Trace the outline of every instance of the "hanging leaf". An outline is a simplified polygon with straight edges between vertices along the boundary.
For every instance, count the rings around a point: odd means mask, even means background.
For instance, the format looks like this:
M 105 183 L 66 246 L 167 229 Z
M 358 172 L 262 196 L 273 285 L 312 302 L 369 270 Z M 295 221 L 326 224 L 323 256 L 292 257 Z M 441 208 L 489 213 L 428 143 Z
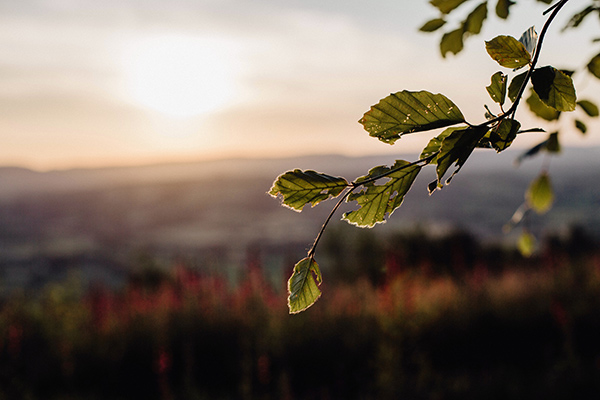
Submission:
M 559 140 L 558 139 L 558 132 L 554 132 L 549 135 L 549 136 L 545 146 L 546 151 L 550 153 L 560 153 L 561 149 Z
M 573 111 L 576 107 L 576 94 L 572 79 L 565 73 L 550 66 L 547 66 L 533 70 L 532 79 L 533 89 L 538 95 L 541 101 L 548 106 L 560 111 Z
M 441 18 L 436 18 L 438 19 L 433 19 L 425 23 L 419 30 L 423 32 L 433 32 L 437 30 L 443 26 L 446 22 L 445 20 Z
M 433 94 L 426 91 L 415 92 L 403 91 L 391 95 L 383 99 L 366 113 L 360 121 L 369 135 L 391 145 L 403 135 L 409 133 L 430 130 L 456 124 L 464 121 L 464 116 L 455 104 L 442 94 Z
M 498 0 L 496 7 L 496 15 L 502 19 L 507 19 L 509 15 L 509 10 L 512 5 L 516 3 L 515 2 L 510 0 Z
M 376 224 L 385 222 L 386 216 L 390 216 L 402 203 L 405 195 L 412 185 L 421 168 L 420 166 L 412 165 L 406 161 L 399 160 L 390 168 L 384 166 L 376 167 L 370 170 L 368 174 L 358 179 L 357 183 L 373 178 L 397 169 L 397 171 L 392 173 L 381 179 L 388 179 L 384 184 L 377 185 L 374 181 L 364 185 L 364 189 L 358 192 L 349 194 L 348 201 L 356 201 L 360 207 L 358 210 L 348 212 L 344 214 L 343 219 L 354 225 L 361 227 L 372 227 Z
M 464 46 L 463 41 L 463 30 L 464 29 L 460 28 L 453 31 L 443 34 L 440 44 L 440 50 L 443 57 L 445 58 L 447 53 L 457 54 L 462 50 Z
M 536 179 L 531 183 L 526 193 L 526 200 L 529 206 L 538 214 L 542 214 L 548 211 L 551 207 L 554 200 L 554 196 L 549 176 L 545 171 Z
M 516 137 L 521 125 L 518 121 L 510 119 L 503 119 L 500 123 L 496 129 L 491 131 L 490 136 L 490 142 L 492 146 L 497 152 L 501 152 L 510 146 Z
M 464 31 L 473 34 L 480 34 L 484 21 L 487 17 L 487 0 L 476 7 L 467 17 L 464 23 Z
M 496 37 L 490 41 L 486 41 L 486 49 L 491 58 L 497 62 L 502 66 L 508 68 L 520 68 L 530 63 L 531 59 L 531 55 L 525 48 L 523 44 L 513 37 L 501 35 Z
M 578 104 L 584 111 L 588 116 L 593 117 L 598 117 L 599 115 L 599 111 L 598 106 L 590 101 L 586 100 L 582 100 L 577 102 L 577 106 Z
M 553 108 L 549 107 L 542 102 L 539 98 L 535 91 L 531 91 L 530 95 L 526 101 L 530 109 L 534 114 L 543 119 L 550 121 L 556 120 L 560 117 L 560 112 Z
M 533 56 L 535 49 L 537 45 L 538 35 L 536 31 L 534 25 L 522 34 L 519 40 L 524 46 L 527 51 Z
M 582 134 L 586 134 L 587 132 L 587 126 L 583 122 L 579 120 L 575 120 L 575 126 Z
M 430 3 L 431 4 L 436 7 L 444 14 L 448 14 L 459 6 L 467 0 L 431 0 Z
M 517 248 L 521 254 L 525 257 L 530 257 L 534 253 L 536 246 L 537 242 L 535 236 L 528 232 L 523 232 L 520 236 L 517 242 Z
M 546 149 L 547 143 L 548 145 L 548 140 L 544 140 L 544 141 L 534 146 L 525 152 L 520 155 L 515 161 L 515 163 L 517 166 L 525 159 L 533 156 L 537 154 Z
M 296 264 L 292 275 L 288 281 L 288 305 L 290 314 L 295 314 L 303 311 L 307 309 L 315 303 L 321 295 L 321 291 L 318 287 L 322 281 L 321 273 L 318 265 L 312 257 L 308 257 L 303 259 Z
M 508 89 L 508 96 L 510 100 L 514 103 L 522 86 L 527 74 L 527 72 L 523 72 L 512 79 Z
M 442 140 L 439 154 L 436 159 L 437 166 L 436 170 L 437 176 L 437 187 L 440 188 L 442 184 L 442 179 L 453 162 L 457 167 L 450 178 L 445 182 L 448 184 L 453 176 L 460 170 L 472 152 L 483 137 L 484 137 L 488 130 L 487 126 L 476 126 L 454 131 Z
M 591 60 L 587 66 L 588 69 L 590 73 L 591 73 L 599 79 L 600 79 L 600 54 L 599 54 L 594 57 Z
M 335 177 L 309 170 L 308 171 L 296 170 L 287 172 L 279 176 L 274 183 L 269 193 L 271 196 L 276 197 L 281 194 L 283 198 L 283 204 L 294 210 L 301 211 L 305 205 L 310 203 L 313 206 L 329 198 L 338 196 L 345 188 L 349 186 L 347 181 L 343 178 L 339 177 Z
M 496 72 L 491 78 L 491 84 L 486 88 L 491 98 L 498 104 L 503 105 L 505 101 L 506 94 L 507 88 L 507 76 L 500 72 Z
M 453 131 L 457 130 L 466 129 L 465 125 L 460 127 L 451 127 L 446 129 L 441 133 L 437 136 L 431 139 L 427 145 L 423 150 L 419 158 L 422 159 L 426 158 L 432 155 L 440 150 L 443 139 L 450 135 Z M 437 157 L 428 162 L 431 164 L 436 164 Z

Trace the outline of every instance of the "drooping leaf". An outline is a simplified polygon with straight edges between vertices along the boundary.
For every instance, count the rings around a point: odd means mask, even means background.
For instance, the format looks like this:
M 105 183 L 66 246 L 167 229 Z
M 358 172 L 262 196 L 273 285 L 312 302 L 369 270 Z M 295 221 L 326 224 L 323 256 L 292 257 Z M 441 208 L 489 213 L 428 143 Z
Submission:
M 598 117 L 599 115 L 599 110 L 598 106 L 594 103 L 588 100 L 582 100 L 577 102 L 577 106 L 578 104 L 584 111 L 588 116 L 593 117 Z
M 518 165 L 525 159 L 533 156 L 537 154 L 546 149 L 547 143 L 548 145 L 548 140 L 544 140 L 544 141 L 534 146 L 520 155 L 515 161 L 515 164 Z
M 419 165 L 411 165 L 407 161 L 399 160 L 390 168 L 382 166 L 371 169 L 367 175 L 360 178 L 355 182 L 359 183 L 368 179 L 374 178 L 390 171 L 397 170 L 384 177 L 387 181 L 381 184 L 374 182 L 366 183 L 363 189 L 355 193 L 351 193 L 348 198 L 348 202 L 355 201 L 359 204 L 360 208 L 356 210 L 345 213 L 343 219 L 354 225 L 361 227 L 372 227 L 376 224 L 385 222 L 386 215 L 389 217 L 402 203 L 405 195 L 412 185 L 421 168 Z
M 563 31 L 564 31 L 570 28 L 574 28 L 578 27 L 589 14 L 594 11 L 598 9 L 592 5 L 590 5 L 581 11 L 572 16 L 572 17 L 568 22 L 563 29 Z
M 457 54 L 462 50 L 464 46 L 463 39 L 463 30 L 464 29 L 460 28 L 453 31 L 444 34 L 440 42 L 440 50 L 443 57 L 445 58 L 447 53 Z
M 433 32 L 437 30 L 443 26 L 446 22 L 445 20 L 441 18 L 436 18 L 438 19 L 433 19 L 425 23 L 420 29 L 420 31 L 425 32 Z
M 529 96 L 526 101 L 530 109 L 534 114 L 543 119 L 550 121 L 556 120 L 560 117 L 560 112 L 553 108 L 549 107 L 542 102 L 539 98 L 535 91 L 532 90 Z
M 315 303 L 321 295 L 321 291 L 318 287 L 322 281 L 321 273 L 318 265 L 312 257 L 306 257 L 296 264 L 292 275 L 288 281 L 288 305 L 290 314 L 295 314 L 304 311 Z
M 503 105 L 505 101 L 507 88 L 507 76 L 500 71 L 491 76 L 491 84 L 486 88 L 491 98 L 498 104 Z
M 522 86 L 528 72 L 524 72 L 518 75 L 517 75 L 512 79 L 508 89 L 508 96 L 510 100 L 514 103 Z
M 599 54 L 593 57 L 588 64 L 587 67 L 590 73 L 591 73 L 599 79 L 600 79 L 600 52 Z
M 491 131 L 490 136 L 490 142 L 493 147 L 497 152 L 501 152 L 510 146 L 516 137 L 521 125 L 518 121 L 510 119 L 505 119 L 500 122 L 497 128 Z
M 430 3 L 431 4 L 439 9 L 443 14 L 447 14 L 449 13 L 455 9 L 467 0 L 431 0 Z
M 440 150 L 443 139 L 449 135 L 456 130 L 464 129 L 467 127 L 462 126 L 460 127 L 451 127 L 446 129 L 441 133 L 437 136 L 431 139 L 423 150 L 419 158 L 422 159 L 426 158 L 432 155 Z M 437 157 L 429 162 L 431 164 L 436 164 Z
M 402 91 L 391 95 L 383 99 L 366 113 L 360 121 L 369 135 L 391 145 L 403 135 L 414 132 L 431 130 L 464 122 L 464 116 L 453 102 L 441 94 L 435 94 L 425 91 L 414 92 Z
M 348 182 L 343 178 L 339 177 L 335 177 L 309 170 L 305 171 L 297 169 L 287 172 L 279 176 L 268 193 L 275 198 L 280 193 L 283 198 L 283 204 L 297 211 L 301 211 L 305 205 L 310 203 L 312 206 L 331 197 L 336 197 L 348 186 Z
M 526 200 L 529 206 L 538 214 L 542 214 L 548 211 L 551 207 L 554 200 L 554 196 L 549 175 L 545 172 L 543 172 L 531 183 L 526 193 Z
M 473 34 L 480 34 L 484 21 L 487 17 L 487 0 L 476 7 L 467 17 L 464 24 L 464 31 Z
M 546 151 L 550 153 L 560 153 L 561 149 L 560 143 L 558 137 L 558 132 L 554 132 L 549 135 L 549 136 L 545 146 Z
M 438 188 L 442 186 L 442 179 L 452 164 L 455 164 L 457 168 L 446 182 L 447 185 L 451 178 L 459 171 L 478 144 L 488 131 L 487 126 L 474 126 L 452 132 L 446 137 L 442 141 L 439 154 L 436 160 L 437 165 L 436 172 L 437 176 Z
M 525 257 L 530 257 L 534 253 L 536 246 L 537 242 L 535 236 L 528 232 L 523 232 L 520 236 L 517 242 L 517 248 L 521 254 Z
M 533 90 L 538 94 L 540 100 L 548 106 L 560 111 L 573 111 L 576 107 L 576 94 L 572 79 L 565 73 L 550 66 L 548 66 L 533 70 L 532 78 Z
M 508 68 L 520 68 L 528 64 L 531 60 L 531 56 L 523 44 L 513 37 L 502 35 L 494 38 L 494 39 L 485 42 L 487 51 L 491 58 L 497 62 L 502 66 Z
M 498 0 L 496 7 L 496 12 L 497 16 L 503 19 L 507 19 L 509 15 L 510 7 L 516 2 L 509 0 Z
M 538 35 L 536 31 L 534 25 L 522 34 L 519 40 L 524 46 L 527 51 L 533 56 L 535 49 L 537 45 Z
M 575 125 L 578 130 L 583 134 L 586 134 L 587 132 L 587 128 L 586 124 L 579 120 L 575 120 Z

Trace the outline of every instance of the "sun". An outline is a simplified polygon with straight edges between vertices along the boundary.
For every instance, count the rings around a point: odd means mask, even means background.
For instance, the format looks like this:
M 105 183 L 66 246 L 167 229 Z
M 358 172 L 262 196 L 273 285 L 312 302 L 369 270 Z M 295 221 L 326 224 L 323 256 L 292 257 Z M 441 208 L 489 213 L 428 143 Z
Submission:
M 212 112 L 226 105 L 235 95 L 235 61 L 224 44 L 214 40 L 184 35 L 162 34 L 139 38 L 130 42 L 126 48 L 124 56 L 125 77 L 128 96 L 137 104 L 173 117 L 191 117 Z

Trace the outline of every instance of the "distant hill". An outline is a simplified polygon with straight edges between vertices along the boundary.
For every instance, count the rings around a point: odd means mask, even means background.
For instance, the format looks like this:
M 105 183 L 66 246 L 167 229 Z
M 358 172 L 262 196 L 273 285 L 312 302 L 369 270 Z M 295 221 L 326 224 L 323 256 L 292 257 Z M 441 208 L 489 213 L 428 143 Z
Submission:
M 287 170 L 295 168 L 312 169 L 352 179 L 365 173 L 373 166 L 393 164 L 395 158 L 388 156 L 349 157 L 331 155 L 278 159 L 240 159 L 133 167 L 37 172 L 19 168 L 0 168 L 0 267 L 4 272 L 4 281 L 12 281 L 17 271 L 44 271 L 38 278 L 41 282 L 56 273 L 51 265 L 81 262 L 94 271 L 117 270 L 142 251 L 169 261 L 177 257 L 192 258 L 215 268 L 238 267 L 246 259 L 249 249 L 257 246 L 268 249 L 274 260 L 279 260 L 290 251 L 296 255 L 310 244 L 332 205 L 324 204 L 299 214 L 280 206 L 279 202 L 266 194 L 275 178 Z M 426 168 L 390 221 L 374 231 L 381 233 L 420 226 L 444 229 L 455 227 L 466 229 L 484 239 L 501 239 L 503 225 L 522 202 L 527 185 L 540 171 L 542 159 L 526 160 L 517 170 L 512 164 L 518 153 L 508 151 L 499 155 L 485 150 L 476 152 L 450 185 L 428 197 L 426 186 L 434 177 L 434 168 Z M 600 190 L 596 184 L 600 179 L 600 148 L 587 149 L 567 149 L 562 156 L 552 158 L 550 170 L 556 192 L 555 206 L 545 217 L 532 217 L 531 226 L 538 233 L 563 230 L 577 223 L 600 237 Z M 31 283 L 31 273 L 26 273 L 22 279 L 27 284 Z M 418 155 L 410 155 L 400 158 L 412 160 Z

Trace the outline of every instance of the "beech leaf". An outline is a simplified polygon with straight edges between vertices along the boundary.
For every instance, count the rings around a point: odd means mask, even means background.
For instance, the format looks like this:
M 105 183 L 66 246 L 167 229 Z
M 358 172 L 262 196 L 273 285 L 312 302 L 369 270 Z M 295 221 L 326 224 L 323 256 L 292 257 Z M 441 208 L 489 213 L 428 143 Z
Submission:
M 331 197 L 336 197 L 348 186 L 348 182 L 344 178 L 332 176 L 310 170 L 306 171 L 296 169 L 287 172 L 279 176 L 274 183 L 269 193 L 273 198 L 280 194 L 283 196 L 283 204 L 296 211 L 301 211 L 305 205 L 310 203 L 312 206 Z
M 436 7 L 444 14 L 448 14 L 459 6 L 467 0 L 431 0 L 430 3 L 431 4 Z
M 318 265 L 312 257 L 307 257 L 299 261 L 294 267 L 293 275 L 288 279 L 288 305 L 290 314 L 295 314 L 303 311 L 307 309 L 315 303 L 321 295 L 321 291 L 318 287 L 322 281 L 321 273 Z
M 507 88 L 507 76 L 500 71 L 491 76 L 491 84 L 486 89 L 492 99 L 498 104 L 503 105 L 505 101 L 506 94 Z
M 425 32 L 433 32 L 437 30 L 443 26 L 446 22 L 444 19 L 440 18 L 436 18 L 426 22 L 420 29 L 420 31 Z
M 526 193 L 526 200 L 529 206 L 538 214 L 542 214 L 548 211 L 552 206 L 554 200 L 554 196 L 549 175 L 544 172 L 531 183 Z
M 581 107 L 588 116 L 593 117 L 598 117 L 599 115 L 599 110 L 598 106 L 590 101 L 586 100 L 582 100 L 577 102 L 577 105 Z
M 597 55 L 591 59 L 587 66 L 589 72 L 599 79 L 600 79 L 600 54 Z
M 534 90 L 538 95 L 541 101 L 548 106 L 560 111 L 573 111 L 576 107 L 576 93 L 572 78 L 563 72 L 550 66 L 534 69 L 531 78 Z
M 497 62 L 502 66 L 508 68 L 520 68 L 528 64 L 531 60 L 531 54 L 528 52 L 523 44 L 513 37 L 502 35 L 494 38 L 494 39 L 485 42 L 487 51 L 491 58 Z
M 388 96 L 372 107 L 359 121 L 370 136 L 375 137 L 388 144 L 392 144 L 405 134 L 421 131 L 426 131 L 456 124 L 465 121 L 462 113 L 454 103 L 442 94 L 435 94 L 425 91 L 414 92 L 402 91 Z

